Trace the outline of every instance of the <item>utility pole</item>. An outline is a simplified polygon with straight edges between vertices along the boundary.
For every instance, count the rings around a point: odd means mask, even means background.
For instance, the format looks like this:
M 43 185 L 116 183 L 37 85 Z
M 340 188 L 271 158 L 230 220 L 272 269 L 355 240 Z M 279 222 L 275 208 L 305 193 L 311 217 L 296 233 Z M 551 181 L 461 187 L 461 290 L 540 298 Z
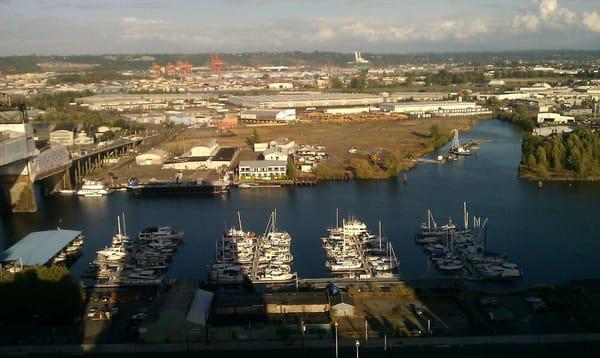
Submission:
M 335 332 L 335 358 L 338 358 L 339 354 L 338 347 L 338 324 L 337 320 L 334 324 Z
M 359 348 L 360 344 L 359 340 L 357 340 L 355 341 L 356 353 L 356 358 L 359 358 Z

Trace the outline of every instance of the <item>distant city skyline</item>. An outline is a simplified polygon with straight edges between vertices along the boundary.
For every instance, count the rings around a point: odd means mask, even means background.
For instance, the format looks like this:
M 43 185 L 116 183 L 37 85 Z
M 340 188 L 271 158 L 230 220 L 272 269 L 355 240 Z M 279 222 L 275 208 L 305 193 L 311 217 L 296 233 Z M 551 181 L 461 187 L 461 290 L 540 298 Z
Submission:
M 37 54 L 44 55 L 102 54 L 117 53 L 178 53 L 282 51 L 322 51 L 388 53 L 487 51 L 502 51 L 536 49 L 600 49 L 600 1 L 570 0 L 527 0 L 481 1 L 459 0 L 336 0 L 328 1 L 306 0 L 225 0 L 221 1 L 103 0 L 78 1 L 74 0 L 0 0 L 0 56 Z

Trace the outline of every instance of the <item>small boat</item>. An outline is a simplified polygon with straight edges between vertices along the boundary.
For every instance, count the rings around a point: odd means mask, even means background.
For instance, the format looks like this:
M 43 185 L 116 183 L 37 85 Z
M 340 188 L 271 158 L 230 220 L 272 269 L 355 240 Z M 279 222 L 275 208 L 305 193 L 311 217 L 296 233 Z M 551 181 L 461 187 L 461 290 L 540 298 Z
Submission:
M 110 192 L 102 183 L 101 181 L 91 180 L 84 180 L 84 184 L 82 185 L 81 189 L 77 191 L 77 195 L 87 197 L 99 197 L 110 194 Z
M 62 189 L 58 191 L 58 194 L 66 196 L 75 195 L 76 193 L 76 191 L 71 189 Z
M 278 188 L 282 186 L 279 184 L 267 184 L 249 183 L 243 183 L 238 185 L 238 188 L 243 189 L 263 188 Z

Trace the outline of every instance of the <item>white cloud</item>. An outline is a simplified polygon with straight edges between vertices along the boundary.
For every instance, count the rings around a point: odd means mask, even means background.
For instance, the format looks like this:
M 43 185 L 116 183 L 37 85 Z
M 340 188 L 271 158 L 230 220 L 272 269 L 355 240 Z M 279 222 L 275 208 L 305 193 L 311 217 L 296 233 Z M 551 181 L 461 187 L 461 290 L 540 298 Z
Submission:
M 539 13 L 541 17 L 545 19 L 546 18 L 550 17 L 553 13 L 555 13 L 558 8 L 558 0 L 542 0 L 539 4 L 538 9 L 539 7 Z
M 535 15 L 518 15 L 513 19 L 512 26 L 513 30 L 525 29 L 529 31 L 533 31 L 537 30 L 539 23 L 539 18 Z
M 582 22 L 586 29 L 593 32 L 600 32 L 600 13 L 596 12 L 597 11 L 593 11 L 591 12 L 587 12 L 583 13 L 583 15 Z
M 534 14 L 532 11 L 522 15 L 517 15 L 513 18 L 512 25 L 512 32 L 519 32 L 523 30 L 528 31 L 536 31 L 541 28 L 545 28 L 557 30 L 563 30 L 569 27 L 574 27 L 577 23 L 577 14 L 573 11 L 566 7 L 561 7 L 558 0 L 540 0 Z

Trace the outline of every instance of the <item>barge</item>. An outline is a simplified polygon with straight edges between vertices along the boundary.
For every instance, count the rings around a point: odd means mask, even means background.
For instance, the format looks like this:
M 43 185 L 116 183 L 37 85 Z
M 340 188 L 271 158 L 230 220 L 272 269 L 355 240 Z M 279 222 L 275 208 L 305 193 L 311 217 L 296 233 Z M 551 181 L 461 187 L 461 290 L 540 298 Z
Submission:
M 209 181 L 211 180 L 183 181 L 152 181 L 142 184 L 135 178 L 130 178 L 127 185 L 127 190 L 131 192 L 135 195 L 202 195 L 215 196 L 228 193 L 230 184 L 228 182 L 221 180 Z

